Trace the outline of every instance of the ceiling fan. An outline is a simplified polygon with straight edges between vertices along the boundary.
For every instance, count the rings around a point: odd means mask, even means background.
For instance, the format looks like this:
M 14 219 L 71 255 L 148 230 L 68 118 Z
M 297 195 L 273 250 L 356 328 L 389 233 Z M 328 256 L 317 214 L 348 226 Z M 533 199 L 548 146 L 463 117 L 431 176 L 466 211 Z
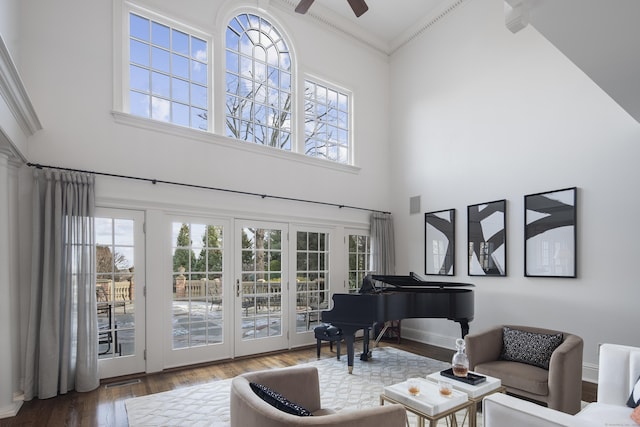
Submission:
M 364 0 L 347 0 L 353 11 L 358 18 L 367 11 L 368 7 Z M 313 3 L 315 0 L 301 0 L 295 10 L 298 13 L 305 14 Z

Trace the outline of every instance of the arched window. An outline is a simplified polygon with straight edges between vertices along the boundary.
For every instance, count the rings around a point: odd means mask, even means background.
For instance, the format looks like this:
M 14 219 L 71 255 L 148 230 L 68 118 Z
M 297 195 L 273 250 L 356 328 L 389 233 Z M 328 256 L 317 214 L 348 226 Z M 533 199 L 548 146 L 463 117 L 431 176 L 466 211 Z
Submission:
M 291 147 L 291 112 L 292 108 L 291 73 L 291 59 L 288 47 L 277 29 L 266 19 L 247 13 L 234 17 L 228 25 L 226 33 L 226 135 L 235 138 L 290 151 Z

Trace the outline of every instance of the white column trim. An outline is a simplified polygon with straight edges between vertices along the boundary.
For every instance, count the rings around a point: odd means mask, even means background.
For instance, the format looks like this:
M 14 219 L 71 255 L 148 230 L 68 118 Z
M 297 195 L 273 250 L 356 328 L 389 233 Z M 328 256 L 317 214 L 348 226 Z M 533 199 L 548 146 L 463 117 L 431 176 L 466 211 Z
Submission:
M 12 332 L 18 325 L 12 324 L 15 322 L 14 311 L 16 307 L 17 295 L 12 291 L 11 274 L 12 269 L 10 253 L 10 248 L 12 244 L 10 218 L 11 192 L 9 187 L 14 180 L 10 178 L 10 155 L 4 150 L 0 150 L 0 235 L 8 237 L 0 240 L 0 295 L 4 296 L 0 300 L 0 336 L 9 338 L 7 342 L 0 346 L 0 388 L 0 418 L 15 416 L 23 402 L 14 400 L 14 389 L 16 377 L 19 373 L 14 372 L 14 357 L 19 354 L 19 342 L 12 342 L 16 335 Z

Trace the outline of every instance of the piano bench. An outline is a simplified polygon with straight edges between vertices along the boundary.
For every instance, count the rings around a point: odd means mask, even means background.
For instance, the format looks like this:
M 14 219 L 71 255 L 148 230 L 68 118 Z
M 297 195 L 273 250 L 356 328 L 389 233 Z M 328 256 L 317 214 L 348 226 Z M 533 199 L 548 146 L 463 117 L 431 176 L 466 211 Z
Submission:
M 329 341 L 330 351 L 334 350 L 333 349 L 333 342 L 337 343 L 336 345 L 337 359 L 340 360 L 340 343 L 343 339 L 343 335 L 342 330 L 332 325 L 327 324 L 323 324 L 314 328 L 314 334 L 317 341 L 316 348 L 317 346 L 317 357 L 320 358 L 320 354 L 321 344 L 322 341 Z

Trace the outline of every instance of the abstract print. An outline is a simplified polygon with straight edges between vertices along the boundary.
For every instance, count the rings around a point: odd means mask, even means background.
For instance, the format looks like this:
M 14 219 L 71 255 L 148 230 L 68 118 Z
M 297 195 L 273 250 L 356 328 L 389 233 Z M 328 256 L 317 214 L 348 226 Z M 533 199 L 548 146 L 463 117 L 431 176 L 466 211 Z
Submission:
M 455 244 L 455 209 L 441 211 L 428 213 L 425 214 L 425 273 L 428 275 L 446 275 L 451 276 L 455 275 L 454 262 Z
M 506 232 L 505 228 L 506 220 L 506 199 L 487 203 L 468 206 L 467 210 L 468 218 L 468 275 L 473 276 L 485 275 L 490 276 L 506 276 Z
M 576 278 L 576 195 L 577 189 L 573 187 L 556 191 L 525 196 L 525 276 L 538 277 L 561 277 Z

